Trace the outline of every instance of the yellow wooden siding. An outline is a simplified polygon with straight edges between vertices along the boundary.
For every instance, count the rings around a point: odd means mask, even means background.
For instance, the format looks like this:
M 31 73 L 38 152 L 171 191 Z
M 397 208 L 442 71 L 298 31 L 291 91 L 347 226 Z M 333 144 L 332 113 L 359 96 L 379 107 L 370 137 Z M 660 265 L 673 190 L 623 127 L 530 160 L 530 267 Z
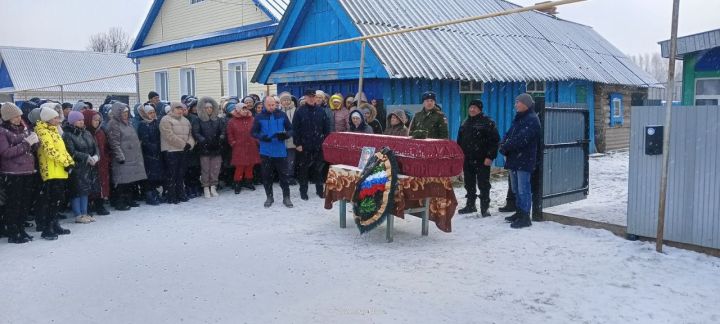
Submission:
M 261 51 L 266 49 L 266 38 L 257 39 L 207 47 L 155 56 L 140 58 L 140 70 L 159 68 L 212 59 Z M 218 99 L 221 95 L 220 67 L 217 61 L 210 63 L 188 66 L 195 68 L 195 96 L 210 96 Z M 181 97 L 180 90 L 180 68 L 166 69 L 168 76 L 169 100 L 177 100 Z M 140 77 L 140 88 L 141 96 L 145 97 L 149 91 L 155 90 L 155 72 L 143 73 Z M 251 78 L 261 59 L 261 55 L 237 60 L 244 60 L 248 62 L 247 79 Z M 254 83 L 248 83 L 248 93 L 267 94 L 268 86 Z M 228 61 L 223 61 L 223 95 L 229 95 L 228 78 Z M 270 86 L 270 94 L 275 94 L 276 86 Z M 270 42 L 270 36 L 267 41 Z
M 145 46 L 152 44 L 184 38 L 246 25 L 268 21 L 271 19 L 255 5 L 252 0 L 234 0 L 223 2 L 224 3 L 208 0 L 195 4 L 190 4 L 190 0 L 166 0 L 154 22 L 143 44 Z

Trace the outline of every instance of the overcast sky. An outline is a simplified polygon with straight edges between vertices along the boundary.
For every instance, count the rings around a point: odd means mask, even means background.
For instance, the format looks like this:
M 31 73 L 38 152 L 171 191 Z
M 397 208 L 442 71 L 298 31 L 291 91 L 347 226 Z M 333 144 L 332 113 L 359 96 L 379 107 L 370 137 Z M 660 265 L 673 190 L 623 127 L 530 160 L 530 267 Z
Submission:
M 85 49 L 90 35 L 105 31 L 114 26 L 120 26 L 134 38 L 138 31 L 150 7 L 152 0 L 0 0 L 0 11 L 2 22 L 0 30 L 0 45 L 70 49 Z M 669 38 L 672 0 L 588 0 L 587 2 L 568 5 L 559 8 L 559 17 L 591 26 L 621 50 L 628 54 L 659 52 L 657 42 Z M 680 36 L 720 28 L 720 0 L 681 0 L 679 31 Z M 542 0 L 511 0 L 522 5 L 530 5 Z M 223 0 L 229 2 L 238 0 Z

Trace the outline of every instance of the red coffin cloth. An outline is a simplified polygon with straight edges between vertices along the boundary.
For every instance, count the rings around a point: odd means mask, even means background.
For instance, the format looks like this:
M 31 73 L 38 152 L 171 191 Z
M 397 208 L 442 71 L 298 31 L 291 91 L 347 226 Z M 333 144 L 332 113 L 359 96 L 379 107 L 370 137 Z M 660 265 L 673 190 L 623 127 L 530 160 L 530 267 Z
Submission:
M 339 132 L 329 134 L 323 144 L 323 155 L 326 162 L 333 164 L 341 164 L 353 166 L 357 166 L 360 158 L 362 147 L 375 147 L 377 152 L 386 146 L 395 152 L 399 166 L 401 174 L 414 177 L 453 177 L 462 173 L 464 156 L 460 147 L 455 142 L 448 140 L 426 139 L 413 139 L 409 137 L 404 137 L 381 135 Z

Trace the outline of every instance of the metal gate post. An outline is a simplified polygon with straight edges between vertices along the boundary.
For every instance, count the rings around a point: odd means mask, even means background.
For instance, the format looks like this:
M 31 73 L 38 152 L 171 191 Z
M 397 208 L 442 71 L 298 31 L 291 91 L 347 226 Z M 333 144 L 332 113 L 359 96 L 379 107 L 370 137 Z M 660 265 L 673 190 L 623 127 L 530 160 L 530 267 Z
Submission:
M 346 228 L 346 202 L 344 199 L 339 201 L 339 220 L 340 228 Z
M 388 243 L 392 243 L 394 239 L 394 218 L 395 216 L 391 213 L 387 216 L 386 225 L 386 239 Z
M 425 198 L 424 201 L 424 207 L 425 207 L 422 213 L 422 235 L 424 236 L 428 236 L 428 228 L 429 218 L 430 202 L 430 198 Z

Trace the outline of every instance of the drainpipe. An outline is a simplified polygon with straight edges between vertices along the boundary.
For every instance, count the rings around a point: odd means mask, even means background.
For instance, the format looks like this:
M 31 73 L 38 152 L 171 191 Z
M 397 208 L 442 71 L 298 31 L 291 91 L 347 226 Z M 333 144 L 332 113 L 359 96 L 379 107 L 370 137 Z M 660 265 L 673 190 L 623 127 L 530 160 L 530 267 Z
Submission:
M 64 102 L 64 89 L 63 85 L 60 85 L 61 103 L 62 102 Z
M 136 58 L 132 60 L 135 65 L 136 69 L 135 77 L 136 79 L 136 90 L 137 102 L 140 103 L 141 103 L 140 89 L 139 70 L 139 59 Z
M 267 50 L 269 45 L 270 39 L 269 41 L 269 36 L 266 36 L 265 39 L 265 49 Z M 266 85 L 266 94 L 269 95 L 270 93 L 270 85 Z
M 220 77 L 220 85 L 221 83 L 220 91 L 220 95 L 222 98 L 225 94 L 224 89 L 224 80 L 223 69 L 223 65 L 221 60 L 218 60 Z

